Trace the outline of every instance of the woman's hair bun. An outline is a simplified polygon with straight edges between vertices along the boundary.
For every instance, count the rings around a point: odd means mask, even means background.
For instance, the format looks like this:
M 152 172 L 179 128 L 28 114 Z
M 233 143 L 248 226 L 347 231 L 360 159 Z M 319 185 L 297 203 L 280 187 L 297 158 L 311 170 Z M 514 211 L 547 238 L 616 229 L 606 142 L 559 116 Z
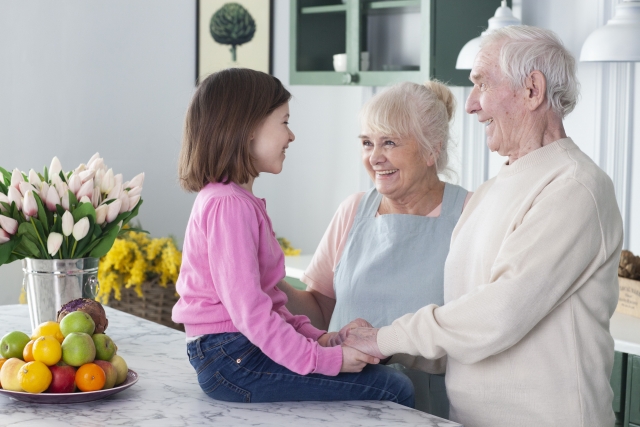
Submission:
M 435 94 L 440 101 L 442 101 L 445 106 L 449 122 L 453 119 L 455 112 L 456 105 L 456 101 L 454 96 L 450 89 L 443 83 L 437 80 L 431 80 L 424 83 L 424 86 Z

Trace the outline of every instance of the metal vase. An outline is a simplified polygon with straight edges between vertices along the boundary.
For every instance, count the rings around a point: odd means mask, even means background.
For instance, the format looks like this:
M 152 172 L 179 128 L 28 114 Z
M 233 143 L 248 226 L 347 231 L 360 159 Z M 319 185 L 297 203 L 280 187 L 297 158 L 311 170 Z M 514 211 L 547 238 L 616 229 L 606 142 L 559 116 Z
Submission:
M 36 259 L 26 258 L 22 260 L 24 276 L 23 286 L 26 290 L 27 299 L 32 330 L 45 321 L 57 321 L 57 311 L 69 301 L 79 298 L 85 298 L 94 299 L 99 287 L 97 278 L 99 258 L 65 259 Z

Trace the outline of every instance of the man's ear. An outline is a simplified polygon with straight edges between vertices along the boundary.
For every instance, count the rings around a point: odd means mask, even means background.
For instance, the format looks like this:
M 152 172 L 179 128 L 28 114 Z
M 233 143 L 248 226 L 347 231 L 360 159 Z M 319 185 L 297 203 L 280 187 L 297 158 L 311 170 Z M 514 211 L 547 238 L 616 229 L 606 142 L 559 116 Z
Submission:
M 525 80 L 525 90 L 526 96 L 525 103 L 532 112 L 545 102 L 546 94 L 546 77 L 539 71 L 534 69 Z

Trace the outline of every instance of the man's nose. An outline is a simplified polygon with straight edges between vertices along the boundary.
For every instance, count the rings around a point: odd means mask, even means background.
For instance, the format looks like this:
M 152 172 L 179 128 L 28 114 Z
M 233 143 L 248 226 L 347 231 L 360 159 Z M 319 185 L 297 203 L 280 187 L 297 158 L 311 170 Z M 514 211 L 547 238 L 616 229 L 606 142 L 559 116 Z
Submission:
M 475 114 L 481 109 L 479 101 L 479 90 L 474 86 L 471 91 L 466 101 L 465 105 L 465 109 L 468 114 Z

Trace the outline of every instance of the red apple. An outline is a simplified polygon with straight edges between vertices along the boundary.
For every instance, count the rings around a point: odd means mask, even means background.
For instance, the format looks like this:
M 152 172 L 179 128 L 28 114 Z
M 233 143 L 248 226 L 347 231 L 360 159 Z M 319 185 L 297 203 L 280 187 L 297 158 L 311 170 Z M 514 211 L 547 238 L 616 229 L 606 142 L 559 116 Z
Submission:
M 54 365 L 49 367 L 52 375 L 52 380 L 50 385 L 46 392 L 49 393 L 73 393 L 76 388 L 75 378 L 76 370 L 73 366 L 64 366 Z
M 106 380 L 104 385 L 102 389 L 108 389 L 113 388 L 115 384 L 117 379 L 118 373 L 116 369 L 113 364 L 107 361 L 101 360 L 94 360 L 93 363 L 101 367 L 105 373 Z

